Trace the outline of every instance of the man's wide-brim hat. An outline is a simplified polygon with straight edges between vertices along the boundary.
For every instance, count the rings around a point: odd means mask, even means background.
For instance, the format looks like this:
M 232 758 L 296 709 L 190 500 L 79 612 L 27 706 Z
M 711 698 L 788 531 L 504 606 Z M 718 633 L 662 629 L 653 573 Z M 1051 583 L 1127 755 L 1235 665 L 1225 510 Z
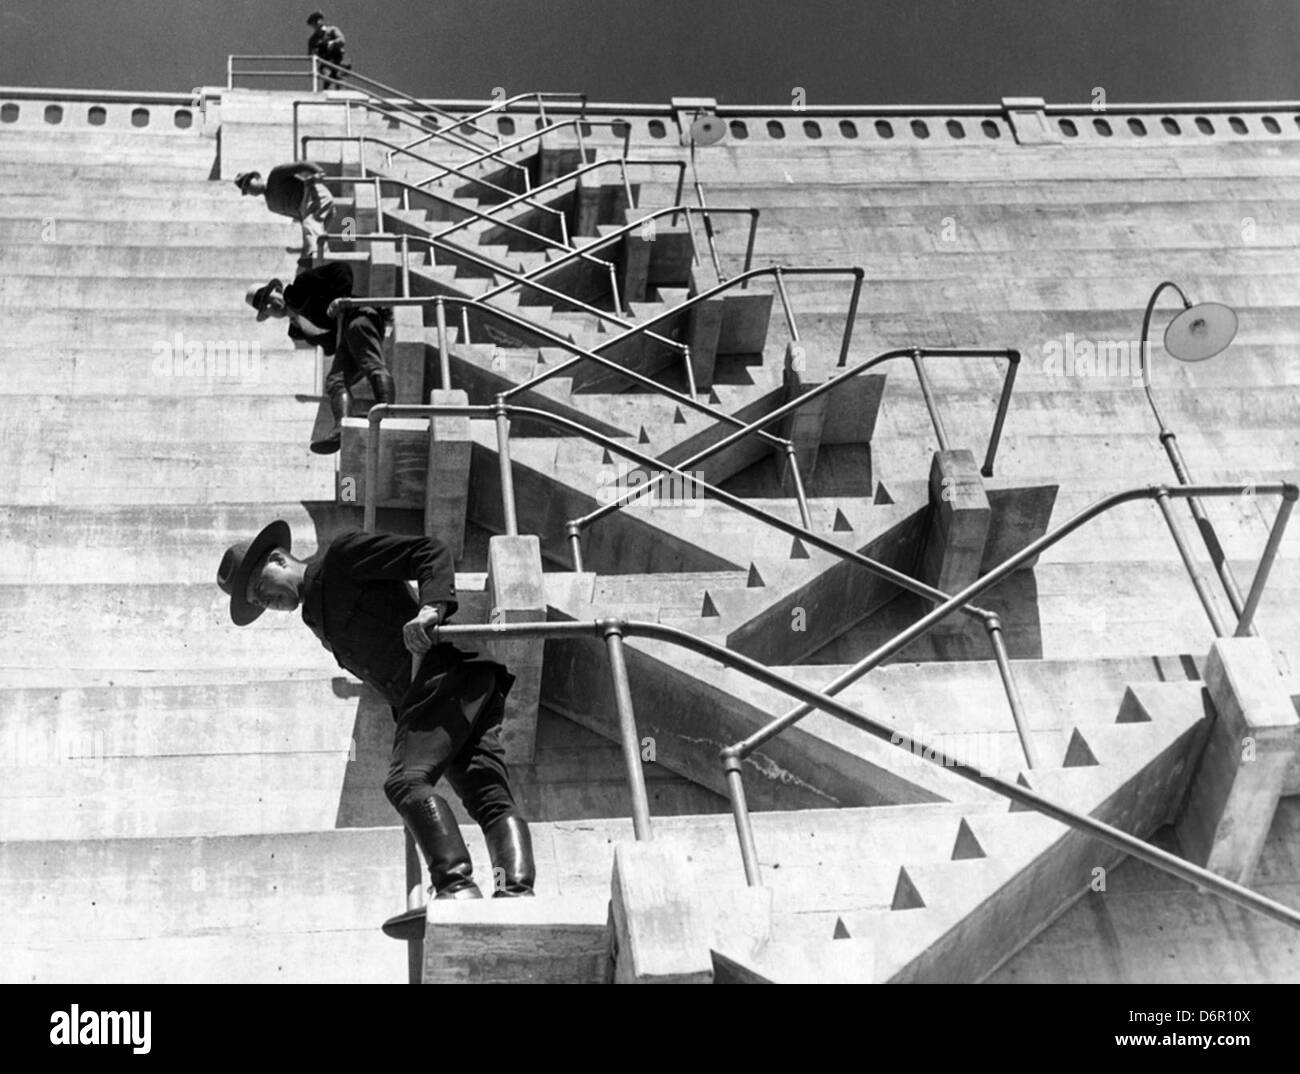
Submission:
M 261 173 L 255 170 L 238 174 L 234 180 L 235 184 L 243 194 L 247 194 L 247 184 L 253 179 L 261 179 Z
M 311 25 L 318 21 L 323 21 L 323 13 L 319 11 L 314 11 L 307 19 L 307 24 Z
M 268 554 L 275 548 L 291 551 L 291 532 L 288 523 L 282 520 L 276 520 L 265 527 L 252 541 L 235 543 L 226 550 L 218 570 L 217 583 L 220 589 L 230 596 L 230 611 L 233 622 L 240 626 L 247 625 L 258 618 L 265 610 L 247 600 L 248 581 L 253 571 L 259 569 Z
M 264 321 L 270 316 L 266 308 L 270 295 L 274 292 L 283 290 L 283 281 L 278 278 L 274 278 L 265 285 L 249 288 L 246 294 L 246 301 L 257 313 L 257 321 Z

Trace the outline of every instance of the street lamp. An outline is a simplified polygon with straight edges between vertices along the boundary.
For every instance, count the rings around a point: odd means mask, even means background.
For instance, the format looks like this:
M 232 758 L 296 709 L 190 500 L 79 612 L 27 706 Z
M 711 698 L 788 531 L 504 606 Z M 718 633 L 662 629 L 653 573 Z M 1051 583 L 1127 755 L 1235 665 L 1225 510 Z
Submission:
M 1235 336 L 1238 325 L 1237 315 L 1232 309 L 1219 303 L 1193 304 L 1177 283 L 1165 280 L 1155 288 L 1147 304 L 1143 322 L 1140 353 L 1144 390 L 1160 430 L 1160 438 L 1179 483 L 1185 485 L 1194 483 L 1178 445 L 1175 434 L 1166 424 L 1152 393 L 1149 358 L 1149 332 L 1156 303 L 1166 288 L 1173 289 L 1182 300 L 1184 308 L 1169 322 L 1164 335 L 1164 346 L 1170 356 L 1182 362 L 1193 363 L 1208 360 L 1225 350 Z M 1191 497 L 1188 503 L 1234 612 L 1240 620 L 1244 606 L 1239 586 L 1199 498 Z M 1252 623 L 1249 629 L 1252 634 L 1256 633 Z

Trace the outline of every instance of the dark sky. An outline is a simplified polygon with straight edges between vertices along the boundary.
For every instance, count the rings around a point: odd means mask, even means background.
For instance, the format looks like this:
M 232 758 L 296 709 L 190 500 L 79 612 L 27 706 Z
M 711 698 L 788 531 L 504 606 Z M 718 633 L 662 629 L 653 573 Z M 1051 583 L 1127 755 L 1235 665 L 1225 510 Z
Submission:
M 346 33 L 356 70 L 420 96 L 487 99 L 495 90 L 585 90 L 593 100 L 666 102 L 670 96 L 711 95 L 727 103 L 789 104 L 795 86 L 806 90 L 806 103 L 983 103 L 1014 95 L 1038 95 L 1056 103 L 1086 102 L 1097 85 L 1105 88 L 1108 101 L 1300 99 L 1300 0 L 678 0 L 333 0 L 322 8 Z M 281 0 L 0 0 L 0 85 L 186 91 L 198 85 L 224 84 L 226 53 L 304 52 L 310 3 Z

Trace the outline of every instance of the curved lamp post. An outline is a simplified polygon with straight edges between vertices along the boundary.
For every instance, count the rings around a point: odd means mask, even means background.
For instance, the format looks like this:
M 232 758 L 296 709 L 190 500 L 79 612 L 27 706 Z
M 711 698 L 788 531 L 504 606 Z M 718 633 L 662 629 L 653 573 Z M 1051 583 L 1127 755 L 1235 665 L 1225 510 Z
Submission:
M 1143 321 L 1140 354 L 1144 390 L 1160 429 L 1159 436 L 1179 483 L 1185 485 L 1194 483 L 1178 445 L 1175 434 L 1166 424 L 1152 393 L 1149 359 L 1149 334 L 1156 303 L 1165 289 L 1174 289 L 1185 307 L 1169 322 L 1164 335 L 1165 350 L 1174 358 L 1182 362 L 1193 363 L 1208 360 L 1225 350 L 1237 333 L 1238 320 L 1236 312 L 1217 302 L 1194 304 L 1174 281 L 1165 280 L 1155 288 L 1147 304 Z M 1188 499 L 1190 509 L 1236 616 L 1240 620 L 1245 605 L 1238 584 L 1212 526 L 1198 498 Z M 1251 634 L 1257 633 L 1251 623 L 1248 628 Z

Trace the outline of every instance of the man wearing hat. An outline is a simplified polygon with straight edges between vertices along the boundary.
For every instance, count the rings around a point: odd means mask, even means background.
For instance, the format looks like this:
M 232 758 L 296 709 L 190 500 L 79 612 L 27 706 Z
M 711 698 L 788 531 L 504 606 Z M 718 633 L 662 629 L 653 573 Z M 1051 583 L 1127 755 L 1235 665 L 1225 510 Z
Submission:
M 324 24 L 323 12 L 315 11 L 308 17 L 307 22 L 313 30 L 308 42 L 308 55 L 315 55 L 327 64 L 321 86 L 324 91 L 341 84 L 336 78 L 331 80 L 329 75 L 338 75 L 334 68 L 351 69 L 351 65 L 344 60 L 346 41 L 339 27 Z
M 426 858 L 434 899 L 481 898 L 470 856 L 450 807 L 433 789 L 444 774 L 471 817 L 483 830 L 493 868 L 494 897 L 532 896 L 535 872 L 528 826 L 515 805 L 500 738 L 505 699 L 515 679 L 504 666 L 429 640 L 428 631 L 451 617 L 457 608 L 453 562 L 448 548 L 433 538 L 351 532 L 338 536 L 305 562 L 293 556 L 289 524 L 277 519 L 251 540 L 227 548 L 219 568 L 217 584 L 230 598 L 230 616 L 238 626 L 254 622 L 266 608 L 290 613 L 300 607 L 303 620 L 342 667 L 385 696 L 396 722 L 390 768 L 383 788 Z M 423 909 L 393 917 L 383 928 L 399 938 L 416 938 L 422 933 Z M 407 581 L 418 585 L 418 601 L 412 598 Z M 413 653 L 420 661 L 412 675 Z
M 319 346 L 334 359 L 324 383 L 334 422 L 330 432 L 309 446 L 318 455 L 338 452 L 341 441 L 341 422 L 348 412 L 347 386 L 365 376 L 377 404 L 395 402 L 395 385 L 383 358 L 383 343 L 389 318 L 388 310 L 369 306 L 340 310 L 335 300 L 352 297 L 353 281 L 351 266 L 341 262 L 327 262 L 302 272 L 287 286 L 278 278 L 246 292 L 246 301 L 257 313 L 257 319 L 289 318 L 289 337 Z
M 318 237 L 326 233 L 335 208 L 332 195 L 324 181 L 326 174 L 320 165 L 307 161 L 296 161 L 274 167 L 264 181 L 259 171 L 243 172 L 236 176 L 235 183 L 244 196 L 264 195 L 268 209 L 274 213 L 292 218 L 300 223 L 302 231 L 302 246 L 299 261 L 300 270 L 310 267 L 316 250 Z

